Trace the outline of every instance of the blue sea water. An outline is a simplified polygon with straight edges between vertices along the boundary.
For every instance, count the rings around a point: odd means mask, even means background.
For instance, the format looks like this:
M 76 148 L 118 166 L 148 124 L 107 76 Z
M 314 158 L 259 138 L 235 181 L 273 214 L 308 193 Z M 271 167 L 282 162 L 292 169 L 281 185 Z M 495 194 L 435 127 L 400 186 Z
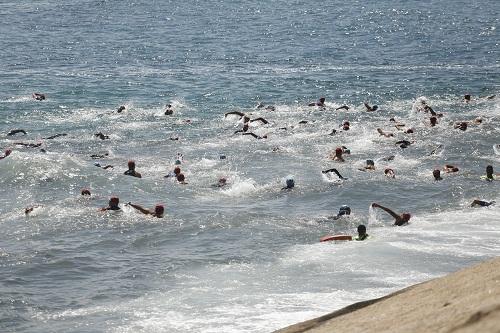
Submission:
M 480 180 L 488 164 L 500 173 L 500 77 L 498 24 L 500 8 L 499 1 L 370 1 L 118 1 L 112 0 L 0 1 L 0 148 L 14 150 L 0 165 L 0 332 L 266 332 L 318 316 L 354 302 L 377 297 L 418 282 L 437 277 L 500 254 L 500 222 L 498 206 L 470 209 L 472 199 L 499 200 L 500 183 Z M 366 224 L 372 239 L 365 242 L 319 243 L 320 236 L 336 233 L 354 234 L 360 223 Z M 408 226 L 394 228 L 391 216 L 369 207 L 373 201 L 413 215 Z M 244 125 L 237 115 L 223 116 L 232 110 L 267 119 L 270 123 L 251 122 L 250 130 L 264 139 L 232 134 Z M 160 202 L 167 208 L 163 220 L 145 216 L 125 204 L 130 201 L 149 208 Z M 182 185 L 162 177 L 172 171 L 179 152 L 183 157 L 181 168 L 188 184 Z M 429 114 L 417 111 L 423 98 L 442 117 L 435 128 L 429 126 Z M 459 166 L 459 173 L 444 174 L 441 182 L 433 181 L 432 170 L 448 164 Z M 327 158 L 339 145 L 352 150 L 343 164 Z M 122 212 L 99 212 L 113 195 L 120 197 Z M 143 179 L 123 176 L 129 159 L 134 159 Z M 334 221 L 330 219 L 344 203 L 352 207 L 352 216 Z M 470 121 L 481 116 L 481 125 L 470 124 L 466 132 L 452 128 L 456 121 Z M 320 172 L 335 167 L 349 180 L 339 181 Z M 390 118 L 415 129 L 412 135 L 396 129 Z M 359 172 L 367 159 L 375 160 L 376 171 Z M 287 177 L 293 177 L 296 185 L 292 191 L 281 191 Z M 323 95 L 326 99 L 326 108 L 306 106 Z M 363 101 L 380 106 L 376 112 L 365 112 Z M 399 140 L 416 141 L 404 150 L 394 143 Z M 12 129 L 25 129 L 28 135 L 7 136 Z M 396 179 L 384 177 L 384 168 L 394 168 Z M 32 92 L 45 93 L 47 100 L 33 101 Z M 229 183 L 221 188 L 211 187 L 223 176 Z M 17 142 L 43 144 L 37 148 L 20 147 Z M 171 104 L 175 114 L 164 116 L 165 104 Z M 90 188 L 91 198 L 80 197 L 81 188 Z M 395 135 L 388 138 L 378 135 L 377 127 Z M 93 134 L 99 132 L 109 135 L 109 140 L 98 140 Z M 275 111 L 255 107 L 259 103 L 275 106 Z M 94 162 L 115 166 L 106 170 L 94 166 Z M 345 103 L 351 107 L 347 112 L 334 110 Z M 347 119 L 351 125 L 348 132 L 339 127 Z M 108 157 L 94 160 L 90 155 L 106 153 Z M 466 93 L 473 95 L 470 104 L 462 101 Z M 54 139 L 43 139 L 60 132 L 68 134 Z M 127 107 L 121 114 L 116 111 L 121 104 Z M 25 207 L 36 207 L 26 216 Z M 392 162 L 381 159 L 394 154 Z

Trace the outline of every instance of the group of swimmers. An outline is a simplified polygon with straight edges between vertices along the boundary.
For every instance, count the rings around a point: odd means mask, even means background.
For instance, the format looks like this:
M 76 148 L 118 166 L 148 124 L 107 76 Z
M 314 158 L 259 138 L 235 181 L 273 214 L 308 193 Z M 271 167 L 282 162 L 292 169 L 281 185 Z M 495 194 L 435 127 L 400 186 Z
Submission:
M 242 129 L 235 131 L 234 134 L 250 135 L 258 139 L 266 139 L 267 135 L 260 136 L 249 131 L 249 123 L 258 122 L 268 125 L 269 121 L 261 117 L 253 119 L 244 113 L 238 111 L 226 112 L 224 116 L 235 115 L 244 122 Z M 373 203 L 372 207 L 381 209 L 391 215 L 395 220 L 394 224 L 398 226 L 406 224 L 412 216 L 408 213 L 397 214 L 392 210 L 377 203 Z M 442 113 L 437 113 L 423 100 L 417 108 L 417 112 L 430 113 L 429 126 L 433 127 L 437 125 L 439 117 L 444 117 Z M 162 218 L 165 206 L 158 204 L 151 210 L 129 202 L 130 206 L 144 214 Z M 164 178 L 174 178 L 181 184 L 187 184 L 185 177 L 180 168 L 181 160 L 177 158 L 175 169 Z M 350 150 L 346 146 L 336 147 L 334 153 L 330 154 L 330 159 L 339 162 L 345 162 L 344 154 L 350 154 Z M 143 176 L 136 169 L 135 161 L 130 160 L 124 175 L 140 178 Z M 406 128 L 405 124 L 399 123 L 392 117 L 390 120 L 398 130 L 402 130 L 408 134 L 414 133 L 414 128 Z M 120 210 L 118 197 L 112 197 L 107 207 L 100 210 Z M 495 180 L 499 175 L 494 174 L 492 165 L 487 165 L 485 180 Z M 375 171 L 375 162 L 369 159 L 359 171 Z M 326 108 L 325 98 L 321 97 L 318 101 L 307 105 L 313 107 Z M 403 149 L 408 148 L 415 141 L 401 140 L 394 143 Z M 324 175 L 333 172 L 342 180 L 347 180 L 337 169 L 333 168 L 323 171 Z M 489 202 L 476 199 L 471 206 L 490 206 L 494 201 Z M 286 184 L 283 190 L 290 190 L 294 188 L 295 182 L 292 178 L 286 179 Z M 367 112 L 374 112 L 380 109 L 377 105 L 369 105 L 366 101 L 364 105 Z M 458 172 L 458 168 L 452 165 L 445 165 L 443 171 L 447 173 Z M 396 174 L 392 168 L 386 168 L 383 173 L 390 178 L 395 178 Z M 459 122 L 454 125 L 455 128 L 465 131 L 469 122 Z M 377 132 L 384 137 L 394 137 L 393 133 L 377 128 Z M 434 169 L 433 176 L 436 181 L 442 180 L 440 169 Z M 227 183 L 227 178 L 220 178 L 218 182 L 214 187 L 224 187 Z M 7 135 L 27 134 L 23 129 L 11 130 Z M 167 104 L 164 115 L 172 115 L 174 111 L 171 104 Z M 14 144 L 30 147 L 40 147 L 41 143 L 34 144 L 18 142 Z M 103 140 L 109 139 L 109 136 L 100 132 L 95 134 L 96 138 Z M 347 131 L 351 128 L 349 121 L 344 121 L 341 126 L 343 131 Z M 41 101 L 46 99 L 44 94 L 34 93 L 33 98 Z M 478 125 L 483 121 L 480 117 L 469 123 Z M 4 159 L 12 153 L 8 148 L 0 159 Z M 101 166 L 99 162 L 94 164 L 104 169 L 113 168 L 112 165 Z M 344 105 L 335 110 L 349 110 L 350 106 Z M 119 114 L 127 108 L 122 105 L 116 110 Z M 465 95 L 464 102 L 469 103 L 471 99 L 471 95 Z M 43 139 L 50 139 L 67 135 L 63 133 Z M 348 213 L 345 209 L 337 217 L 350 214 L 350 208 Z M 90 195 L 90 190 L 82 190 L 82 195 Z M 91 158 L 103 158 L 105 155 L 92 155 Z M 268 106 L 264 109 L 272 111 L 276 108 L 272 106 Z M 383 160 L 391 161 L 395 156 L 389 156 Z M 365 230 L 362 234 L 366 234 L 366 227 L 362 225 L 360 230 Z M 259 104 L 256 108 L 263 108 L 264 104 Z M 329 135 L 334 135 L 337 131 L 334 129 Z M 367 237 L 357 237 L 362 241 Z M 489 100 L 495 96 L 489 96 Z

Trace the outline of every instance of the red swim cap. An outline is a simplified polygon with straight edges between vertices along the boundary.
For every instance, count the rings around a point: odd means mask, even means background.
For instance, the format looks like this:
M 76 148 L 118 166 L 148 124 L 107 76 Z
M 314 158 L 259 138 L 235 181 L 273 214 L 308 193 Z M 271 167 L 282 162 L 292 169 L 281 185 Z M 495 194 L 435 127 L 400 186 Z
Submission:
M 337 149 L 336 147 L 335 153 L 337 154 L 341 154 L 342 152 L 342 148 L 338 147 Z

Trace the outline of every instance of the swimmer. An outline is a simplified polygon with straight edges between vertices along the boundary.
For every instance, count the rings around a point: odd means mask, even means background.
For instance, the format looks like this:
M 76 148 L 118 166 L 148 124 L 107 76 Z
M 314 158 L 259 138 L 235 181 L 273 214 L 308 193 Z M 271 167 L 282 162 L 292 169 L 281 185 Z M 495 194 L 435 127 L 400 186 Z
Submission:
M 233 134 L 242 133 L 246 133 L 248 131 L 249 127 L 248 123 L 244 123 L 243 128 L 240 130 L 235 131 Z
M 358 170 L 363 171 L 371 171 L 375 170 L 375 168 L 374 161 L 370 159 L 368 160 L 366 160 L 366 164 L 363 168 L 359 168 Z
M 162 218 L 163 218 L 164 212 L 164 206 L 159 204 L 155 206 L 154 210 L 150 210 L 146 209 L 139 205 L 128 202 L 128 205 L 132 206 L 135 209 L 146 215 L 152 215 L 153 217 Z
M 466 94 L 465 96 L 464 94 L 463 102 L 469 104 L 467 103 L 471 102 L 471 96 L 470 94 Z
M 105 135 L 101 132 L 97 133 L 95 133 L 94 136 L 102 140 L 109 139 L 109 136 Z
M 21 133 L 25 135 L 28 133 L 25 130 L 21 129 L 14 129 L 16 130 L 12 130 L 7 133 L 7 136 L 12 136 L 16 134 Z
M 297 123 L 299 124 L 306 124 L 309 122 L 305 120 L 302 120 Z
M 334 135 L 338 132 L 337 131 L 336 129 L 332 129 L 332 131 L 328 134 L 330 135 Z
M 45 139 L 54 139 L 60 137 L 68 135 L 66 133 L 62 133 L 60 134 L 56 134 L 46 138 L 42 138 Z
M 334 160 L 335 161 L 341 162 L 345 162 L 345 160 L 342 155 L 343 153 L 343 149 L 341 147 L 337 147 L 335 150 L 334 154 L 330 154 L 330 159 Z
M 173 177 L 177 178 L 177 177 L 181 172 L 181 171 L 180 167 L 175 167 L 174 170 L 165 176 L 164 177 L 164 178 L 168 178 Z
M 384 171 L 385 176 L 389 178 L 395 178 L 395 173 L 393 169 L 388 168 L 387 167 Z
M 445 171 L 447 173 L 452 173 L 460 171 L 458 170 L 460 169 L 452 165 L 446 165 L 443 167 L 443 171 Z
M 100 166 L 102 165 L 98 162 L 96 162 L 95 161 L 94 166 L 107 170 L 105 169 L 114 168 L 113 165 Z
M 345 131 L 349 130 L 350 129 L 350 125 L 349 121 L 344 121 L 342 125 L 342 129 Z
M 142 178 L 141 174 L 135 171 L 135 162 L 131 160 L 129 161 L 128 162 L 128 170 L 124 172 L 124 175 L 127 175 L 132 176 L 138 178 Z
M 46 99 L 46 96 L 44 94 L 38 93 L 37 94 L 36 92 L 32 94 L 32 97 L 36 100 L 41 101 Z
M 117 197 L 112 197 L 109 199 L 108 206 L 108 207 L 101 208 L 100 211 L 106 211 L 110 210 L 115 211 L 122 209 L 119 206 L 119 198 Z
M 109 153 L 105 153 L 103 154 L 94 154 L 89 156 L 93 159 L 100 159 L 105 158 L 109 156 Z
M 495 204 L 495 201 L 493 201 L 489 202 L 476 199 L 471 203 L 471 207 L 475 207 L 478 206 L 483 207 L 487 207 Z
M 395 220 L 395 221 L 394 225 L 401 226 L 405 224 L 410 220 L 411 216 L 412 215 L 408 213 L 404 213 L 400 215 L 396 214 L 395 212 L 388 208 L 383 206 L 376 203 L 372 203 L 372 207 L 375 208 L 379 208 L 383 210 L 392 216 Z
M 172 106 L 171 104 L 167 104 L 166 107 L 166 111 L 165 109 L 164 115 L 172 115 L 174 111 L 172 110 Z
M 441 176 L 440 170 L 439 169 L 435 169 L 434 171 L 433 169 L 433 176 L 435 181 L 439 181 L 443 179 Z
M 437 125 L 438 124 L 437 117 L 433 116 L 429 118 L 430 122 L 430 126 L 433 127 Z
M 218 183 L 211 186 L 217 188 L 223 187 L 227 185 L 227 179 L 223 177 L 221 178 L 219 178 Z
M 364 225 L 360 225 L 357 227 L 358 235 L 358 236 L 353 239 L 356 241 L 363 241 L 369 238 L 369 236 L 366 232 L 366 226 Z
M 82 189 L 81 191 L 81 195 L 84 196 L 91 196 L 91 193 L 89 189 Z
M 258 139 L 267 139 L 267 134 L 263 136 L 259 136 L 251 132 L 245 132 L 247 133 L 242 133 L 242 135 L 250 135 L 255 138 Z
M 459 129 L 463 131 L 466 131 L 468 126 L 467 122 L 458 122 L 460 123 L 456 123 L 454 126 L 455 129 Z
M 384 132 L 381 128 L 377 128 L 377 132 L 382 136 L 387 137 L 392 137 L 395 135 L 392 133 L 388 132 Z
M 294 180 L 292 179 L 294 178 L 289 178 L 287 179 L 286 180 L 286 186 L 281 189 L 282 190 L 290 190 L 294 188 L 295 184 Z
M 378 110 L 378 106 L 376 105 L 371 106 L 365 102 L 364 105 L 365 107 L 367 112 L 372 112 Z
M 184 185 L 189 183 L 185 182 L 185 178 L 184 174 L 180 173 L 176 176 L 177 181 L 181 184 L 183 184 Z
M 331 169 L 330 169 L 322 171 L 323 174 L 327 174 L 331 172 L 335 173 L 338 177 L 339 179 L 343 180 L 347 180 L 348 178 L 343 177 L 339 172 L 337 169 L 333 168 Z
M 1 156 L 0 159 L 1 160 L 7 157 L 11 154 L 12 150 L 11 149 L 7 149 L 6 151 L 5 149 L 4 156 Z
M 41 146 L 43 144 L 41 143 L 36 143 L 38 144 L 29 143 L 17 142 L 13 144 L 17 145 L 21 145 L 25 147 L 32 148 L 36 148 Z
M 120 113 L 126 109 L 126 107 L 122 105 L 123 106 L 121 106 L 117 109 L 117 113 Z
M 349 111 L 348 110 L 350 109 L 349 106 L 345 105 L 342 106 L 335 109 L 336 111 L 341 110 Z
M 407 140 L 401 140 L 394 143 L 397 145 L 399 144 L 402 149 L 408 148 L 411 144 L 415 143 L 415 141 L 411 142 Z
M 488 165 L 486 168 L 486 175 L 485 179 L 489 181 L 492 181 L 498 179 L 500 176 L 500 174 L 494 174 L 493 166 L 492 165 Z
M 25 215 L 27 215 L 31 213 L 35 208 L 39 208 L 44 206 L 42 205 L 34 205 L 36 206 L 26 207 L 24 211 Z
M 339 209 L 339 211 L 337 215 L 332 218 L 335 220 L 336 220 L 342 217 L 343 216 L 347 216 L 351 214 L 351 209 L 350 207 L 346 205 L 342 205 Z
M 179 139 L 179 137 L 169 137 L 169 140 L 174 141 L 178 141 Z
M 346 154 L 350 154 L 350 149 L 349 149 L 345 146 L 341 146 L 342 150 L 343 153 Z
M 318 102 L 309 103 L 308 106 L 312 106 L 325 107 L 325 98 L 323 97 L 321 97 Z

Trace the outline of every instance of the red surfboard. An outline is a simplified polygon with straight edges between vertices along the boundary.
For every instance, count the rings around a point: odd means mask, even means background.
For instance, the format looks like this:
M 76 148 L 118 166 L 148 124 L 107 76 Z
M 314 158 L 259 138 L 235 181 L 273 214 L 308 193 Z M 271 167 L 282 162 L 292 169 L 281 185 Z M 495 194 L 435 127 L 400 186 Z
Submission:
M 352 240 L 352 236 L 348 235 L 328 235 L 321 238 L 320 237 L 320 242 L 333 241 L 350 241 Z

